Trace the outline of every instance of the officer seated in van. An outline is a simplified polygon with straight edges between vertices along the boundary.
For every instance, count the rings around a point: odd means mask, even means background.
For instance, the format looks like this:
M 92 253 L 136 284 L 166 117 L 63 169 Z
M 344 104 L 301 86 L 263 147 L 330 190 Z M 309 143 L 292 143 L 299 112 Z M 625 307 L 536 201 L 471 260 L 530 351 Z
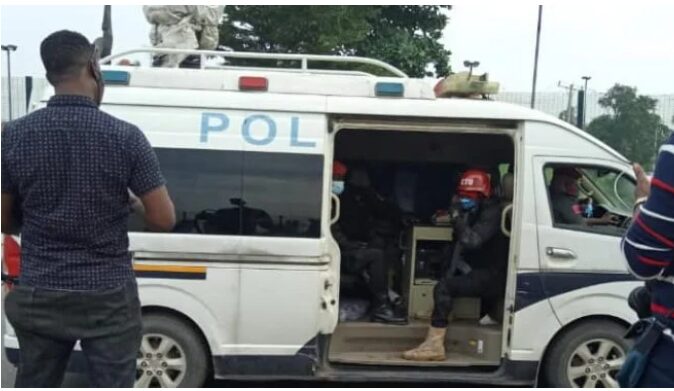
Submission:
M 605 225 L 616 225 L 619 221 L 618 217 L 607 212 L 599 218 L 591 217 L 584 218 L 580 212 L 578 201 L 578 182 L 582 176 L 580 172 L 575 168 L 567 166 L 554 168 L 553 177 L 550 186 L 550 196 L 553 213 L 554 222 L 558 224 L 577 225 L 582 226 Z
M 454 299 L 458 297 L 478 297 L 488 300 L 493 300 L 503 294 L 505 288 L 509 241 L 500 231 L 501 213 L 501 204 L 499 199 L 493 196 L 490 178 L 485 171 L 477 169 L 469 169 L 462 175 L 450 213 L 454 230 L 455 244 L 454 252 L 448 268 L 434 288 L 434 306 L 431 319 L 431 326 L 424 342 L 416 348 L 403 353 L 403 358 L 415 361 L 445 361 L 445 338 Z M 457 276 L 455 266 L 460 261 L 465 261 L 470 268 Z
M 372 321 L 396 324 L 406 324 L 406 317 L 397 313 L 389 298 L 388 263 L 386 256 L 387 252 L 377 245 L 378 239 L 373 233 L 375 218 L 372 211 L 377 208 L 377 200 L 372 198 L 377 196 L 369 186 L 369 179 L 366 173 L 355 170 L 348 176 L 348 185 L 345 189 L 344 180 L 347 176 L 348 167 L 336 160 L 333 165 L 333 192 L 340 197 L 341 212 L 339 221 L 332 226 L 332 234 L 340 246 L 342 271 L 352 274 L 367 274 L 372 301 L 370 316 Z

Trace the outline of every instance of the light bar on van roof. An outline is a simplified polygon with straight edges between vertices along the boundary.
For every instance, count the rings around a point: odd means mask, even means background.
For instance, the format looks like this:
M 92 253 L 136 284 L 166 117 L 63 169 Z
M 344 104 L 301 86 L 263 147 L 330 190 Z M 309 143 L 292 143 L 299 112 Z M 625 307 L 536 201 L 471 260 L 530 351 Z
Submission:
M 102 71 L 103 79 L 106 84 L 117 85 L 129 85 L 130 79 L 130 75 L 127 71 L 107 70 Z
M 402 83 L 390 82 L 378 82 L 375 87 L 375 95 L 385 97 L 402 97 L 404 94 L 404 87 Z
M 244 91 L 268 91 L 268 79 L 264 77 L 243 76 L 239 78 L 239 90 Z

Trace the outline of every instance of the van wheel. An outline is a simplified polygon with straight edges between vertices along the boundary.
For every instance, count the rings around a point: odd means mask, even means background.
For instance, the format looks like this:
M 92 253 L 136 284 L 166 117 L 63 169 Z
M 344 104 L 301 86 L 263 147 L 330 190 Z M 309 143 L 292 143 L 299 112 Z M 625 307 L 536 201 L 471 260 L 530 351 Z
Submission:
M 143 317 L 143 335 L 140 349 L 138 354 L 135 387 L 141 388 L 154 387 L 170 388 L 179 387 L 187 387 L 194 388 L 201 387 L 205 382 L 209 368 L 207 351 L 202 340 L 192 327 L 184 321 L 176 317 L 159 314 L 150 314 Z
M 590 320 L 577 325 L 567 331 L 555 343 L 549 352 L 544 373 L 549 385 L 553 387 L 567 387 L 600 388 L 618 387 L 617 375 L 624 361 L 630 345 L 623 337 L 626 331 L 624 327 L 614 322 L 603 320 Z

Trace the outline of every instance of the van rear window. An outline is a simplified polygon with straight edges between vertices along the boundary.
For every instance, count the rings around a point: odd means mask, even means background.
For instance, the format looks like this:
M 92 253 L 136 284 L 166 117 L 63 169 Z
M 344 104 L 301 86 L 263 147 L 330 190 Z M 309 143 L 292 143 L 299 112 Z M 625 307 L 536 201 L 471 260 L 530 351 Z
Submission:
M 212 150 L 172 149 L 156 149 L 169 192 L 175 204 L 177 222 L 174 232 L 213 235 L 243 235 L 293 237 L 320 237 L 320 220 L 322 200 L 323 157 L 319 155 Z M 130 218 L 130 231 L 144 231 L 144 226 L 138 215 Z

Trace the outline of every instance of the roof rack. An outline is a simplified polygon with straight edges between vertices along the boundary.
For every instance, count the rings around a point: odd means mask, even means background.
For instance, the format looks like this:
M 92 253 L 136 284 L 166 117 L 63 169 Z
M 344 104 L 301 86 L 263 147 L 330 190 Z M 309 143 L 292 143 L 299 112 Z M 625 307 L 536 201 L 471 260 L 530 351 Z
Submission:
M 226 60 L 228 58 L 251 59 L 280 60 L 289 60 L 300 61 L 301 67 L 296 69 L 301 72 L 322 73 L 326 73 L 325 69 L 309 68 L 309 62 L 325 62 L 359 64 L 376 66 L 389 72 L 398 77 L 407 78 L 408 76 L 401 70 L 391 65 L 379 60 L 364 57 L 348 56 L 323 55 L 301 54 L 271 53 L 246 52 L 226 51 L 215 51 L 180 49 L 161 48 L 140 48 L 126 51 L 111 55 L 101 59 L 101 64 L 111 64 L 113 60 L 126 56 L 139 53 L 156 54 L 181 54 L 199 56 L 201 69 L 214 68 L 205 64 L 208 57 L 220 57 Z M 367 72 L 357 71 L 337 71 L 341 73 L 352 73 L 361 75 Z M 227 68 L 227 65 L 216 68 Z M 278 71 L 279 68 L 269 67 Z

